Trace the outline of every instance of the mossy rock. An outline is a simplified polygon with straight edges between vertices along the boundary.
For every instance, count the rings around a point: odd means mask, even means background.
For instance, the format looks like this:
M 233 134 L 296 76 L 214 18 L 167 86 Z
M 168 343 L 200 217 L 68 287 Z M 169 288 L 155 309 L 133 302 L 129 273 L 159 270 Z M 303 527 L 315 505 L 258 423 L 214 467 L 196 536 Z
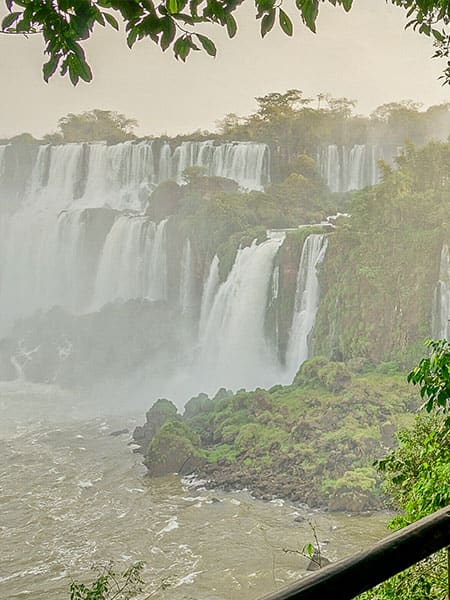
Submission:
M 353 513 L 357 513 L 377 508 L 379 507 L 379 498 L 376 492 L 377 479 L 374 470 L 369 467 L 365 468 L 358 468 L 351 471 L 346 471 L 343 476 L 335 481 L 325 483 L 324 487 L 330 494 L 328 502 L 328 509 L 335 511 L 348 511 Z
M 346 389 L 351 382 L 351 374 L 347 366 L 341 362 L 329 361 L 325 358 L 321 356 L 317 356 L 302 364 L 297 374 L 294 379 L 294 385 L 298 386 L 307 385 L 319 385 L 324 387 L 331 392 L 338 393 Z
M 199 450 L 200 438 L 188 425 L 179 421 L 168 421 L 162 427 L 158 433 L 153 439 L 147 451 L 144 462 L 150 476 L 156 477 L 176 473 L 183 475 L 190 473 L 200 466 L 204 461 Z
M 137 426 L 133 433 L 134 440 L 141 448 L 144 454 L 149 445 L 167 421 L 173 422 L 180 419 L 176 406 L 170 401 L 166 399 L 158 399 L 146 413 L 146 423 L 142 426 Z

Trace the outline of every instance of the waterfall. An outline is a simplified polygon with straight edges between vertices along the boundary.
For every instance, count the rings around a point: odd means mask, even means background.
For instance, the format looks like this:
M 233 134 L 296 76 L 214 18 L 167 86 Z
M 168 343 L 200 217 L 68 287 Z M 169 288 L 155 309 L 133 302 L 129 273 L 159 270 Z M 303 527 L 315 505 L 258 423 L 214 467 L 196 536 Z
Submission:
M 157 226 L 146 217 L 140 216 L 121 215 L 115 222 L 105 241 L 101 256 L 96 279 L 94 296 L 92 307 L 97 310 L 109 302 L 141 298 L 152 300 L 165 300 L 167 295 L 167 277 L 165 229 L 167 221 L 161 221 Z
M 221 386 L 233 388 L 272 385 L 277 379 L 277 363 L 265 337 L 264 325 L 266 309 L 270 294 L 270 284 L 275 256 L 283 240 L 279 238 L 270 238 L 258 246 L 254 241 L 251 246 L 239 249 L 233 266 L 226 280 L 218 287 L 209 311 L 204 307 L 199 346 L 199 353 L 195 367 L 195 373 L 201 374 L 205 389 L 210 392 L 214 392 Z M 205 288 L 209 297 L 217 281 L 214 260 Z M 211 301 L 205 296 L 205 305 Z
M 441 339 L 450 339 L 450 256 L 448 244 L 444 244 L 441 251 L 440 262 L 439 279 L 436 285 L 434 296 L 432 320 L 432 334 L 434 338 Z
M 81 222 L 81 211 L 76 211 L 71 213 L 62 213 L 58 216 L 46 213 L 28 214 L 18 213 L 12 216 L 5 227 L 5 236 L 1 243 L 2 263 L 0 294 L 0 310 L 2 323 L 30 315 L 39 310 L 47 310 L 56 304 L 77 313 L 83 301 L 83 295 L 89 274 L 80 259 L 84 228 Z
M 204 283 L 201 302 L 199 326 L 199 336 L 203 337 L 204 333 L 216 292 L 220 282 L 219 279 L 219 260 L 216 254 L 213 256 L 207 277 Z
M 327 183 L 328 186 L 332 192 L 337 192 L 341 191 L 341 164 L 338 146 L 334 144 L 320 150 L 318 156 L 318 161 L 320 173 Z
M 375 144 L 358 144 L 351 146 L 339 146 L 332 144 L 320 149 L 317 156 L 320 174 L 324 179 L 332 192 L 345 192 L 358 189 L 377 184 L 380 180 L 380 173 L 377 161 L 384 160 L 391 165 L 400 148 Z
M 93 285 L 95 280 L 100 249 L 111 224 L 113 215 L 104 211 L 99 215 L 91 215 L 92 211 L 75 209 L 57 214 L 46 211 L 19 211 L 0 223 L 0 230 L 3 235 L 0 241 L 1 266 L 0 271 L 0 331 L 5 332 L 17 319 L 30 316 L 40 310 L 45 311 L 55 306 L 59 306 L 74 314 L 79 314 L 88 309 L 91 299 Z
M 238 182 L 241 188 L 249 190 L 261 190 L 270 181 L 269 170 L 269 151 L 267 145 L 248 142 L 233 142 L 216 145 L 211 141 L 203 142 L 184 142 L 176 148 L 172 157 L 172 177 L 181 184 L 183 171 L 187 168 L 195 166 L 202 167 L 208 176 L 218 176 L 232 179 Z
M 195 277 L 192 253 L 191 243 L 188 238 L 185 243 L 182 256 L 181 269 L 179 301 L 182 315 L 190 318 L 194 317 L 193 312 L 195 308 Z
M 319 304 L 319 291 L 318 270 L 324 259 L 328 243 L 326 235 L 322 234 L 311 234 L 306 239 L 303 246 L 297 278 L 297 283 L 295 296 L 294 313 L 288 345 L 286 359 L 286 366 L 290 380 L 294 377 L 299 367 L 309 356 L 309 338 L 313 329 Z
M 213 141 L 195 142 L 183 142 L 172 152 L 169 143 L 149 140 L 137 142 L 127 142 L 111 145 L 99 142 L 33 146 L 29 157 L 30 169 L 11 169 L 8 175 L 6 166 L 8 153 L 11 166 L 22 161 L 20 145 L 0 145 L 0 188 L 11 203 L 17 192 L 21 197 L 16 209 L 23 205 L 35 210 L 50 210 L 54 212 L 72 208 L 108 206 L 120 210 L 130 210 L 141 212 L 145 209 L 151 190 L 162 181 L 172 178 L 183 184 L 183 173 L 186 168 L 196 166 L 204 168 L 207 175 L 233 178 L 241 188 L 248 190 L 261 190 L 270 180 L 269 150 L 267 145 L 249 142 L 230 142 L 216 145 Z
M 9 336 L 19 350 L 4 350 L 19 378 L 48 369 L 42 376 L 57 381 L 61 361 L 66 361 L 64 371 L 80 369 L 80 350 L 104 333 L 99 328 L 112 319 L 125 317 L 131 325 L 140 314 L 135 305 L 150 315 L 163 315 L 167 322 L 142 334 L 152 340 L 150 355 L 141 340 L 136 348 L 127 340 L 136 356 L 130 369 L 142 369 L 147 360 L 149 377 L 157 373 L 166 386 L 182 376 L 188 385 L 174 390 L 176 399 L 204 390 L 211 392 L 222 386 L 234 388 L 271 385 L 279 381 L 280 367 L 277 353 L 265 333 L 267 305 L 278 300 L 279 268 L 274 266 L 275 257 L 284 239 L 284 233 L 269 233 L 266 242 L 239 249 L 228 277 L 220 282 L 218 257 L 214 255 L 204 280 L 202 290 L 198 290 L 198 261 L 193 238 L 185 240 L 178 258 L 178 240 L 170 239 L 179 229 L 167 226 L 167 219 L 155 224 L 145 212 L 149 191 L 161 181 L 170 177 L 181 181 L 183 171 L 190 166 L 202 166 L 208 175 L 235 179 L 243 189 L 262 189 L 269 180 L 269 151 L 267 145 L 244 142 L 217 144 L 211 141 L 181 143 L 176 149 L 162 141 L 143 141 L 110 145 L 99 143 L 55 145 L 32 145 L 25 150 L 14 144 L 0 147 L 0 337 Z M 120 305 L 134 299 L 160 302 L 154 306 L 146 302 Z M 86 326 L 89 322 L 95 324 L 86 341 Z M 110 343 L 107 331 L 99 342 Z M 46 316 L 53 307 L 64 309 Z M 103 310 L 110 302 L 117 305 Z

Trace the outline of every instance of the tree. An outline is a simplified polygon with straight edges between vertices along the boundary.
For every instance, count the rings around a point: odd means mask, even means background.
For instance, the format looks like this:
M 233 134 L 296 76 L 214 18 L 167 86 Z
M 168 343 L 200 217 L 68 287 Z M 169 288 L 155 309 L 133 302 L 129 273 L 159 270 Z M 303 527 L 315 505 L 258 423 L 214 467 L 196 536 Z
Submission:
M 130 48 L 139 40 L 149 38 L 163 50 L 172 49 L 176 58 L 185 61 L 190 52 L 202 49 L 212 56 L 216 56 L 216 47 L 213 41 L 201 32 L 202 24 L 214 24 L 225 27 L 230 38 L 234 37 L 237 31 L 237 22 L 233 14 L 243 0 L 138 0 L 27 0 L 5 0 L 9 13 L 2 22 L 3 33 L 22 34 L 39 34 L 43 36 L 48 60 L 43 67 L 43 75 L 46 82 L 59 69 L 62 76 L 68 74 L 73 84 L 77 84 L 79 80 L 90 81 L 93 76 L 80 43 L 89 38 L 97 25 L 110 26 L 117 30 L 122 20 L 127 36 L 127 43 Z M 404 8 L 410 21 L 406 25 L 431 38 L 435 46 L 434 57 L 448 59 L 450 55 L 450 5 L 448 0 L 390 0 L 392 4 Z M 256 18 L 260 20 L 260 30 L 263 37 L 273 29 L 276 20 L 285 35 L 292 36 L 294 28 L 291 18 L 282 7 L 282 0 L 255 0 Z M 351 8 L 354 0 L 296 0 L 296 7 L 304 24 L 315 33 L 320 4 L 325 2 L 342 7 L 347 13 Z M 450 84 L 450 59 L 442 76 L 445 83 Z
M 69 113 L 67 116 L 58 119 L 58 133 L 45 136 L 47 140 L 53 142 L 75 142 L 106 141 L 110 143 L 116 143 L 136 138 L 132 132 L 137 123 L 134 119 L 129 119 L 122 114 L 112 111 L 95 109 L 78 114 Z

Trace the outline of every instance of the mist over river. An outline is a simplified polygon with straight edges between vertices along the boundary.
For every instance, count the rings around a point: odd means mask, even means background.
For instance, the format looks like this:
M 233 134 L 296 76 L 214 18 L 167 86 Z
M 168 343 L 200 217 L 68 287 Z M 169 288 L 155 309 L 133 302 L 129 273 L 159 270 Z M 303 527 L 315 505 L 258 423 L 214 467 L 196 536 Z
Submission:
M 307 561 L 296 554 L 283 552 L 283 548 L 298 549 L 313 539 L 308 520 L 316 524 L 320 541 L 330 540 L 323 553 L 332 560 L 353 553 L 385 535 L 385 513 L 362 517 L 318 512 L 279 501 L 265 502 L 252 499 L 248 492 L 225 493 L 195 487 L 175 476 L 153 479 L 147 478 L 139 455 L 133 454 L 128 435 L 114 437 L 109 434 L 120 427 L 134 428 L 141 415 L 103 416 L 100 402 L 95 406 L 54 387 L 16 383 L 0 385 L 0 450 L 3 464 L 0 482 L 0 595 L 2 599 L 62 600 L 68 598 L 71 579 L 90 581 L 94 575 L 91 569 L 94 564 L 111 559 L 120 567 L 141 560 L 145 562 L 144 578 L 148 583 L 148 594 L 168 578 L 171 587 L 154 595 L 159 598 L 232 599 L 252 599 L 304 575 Z

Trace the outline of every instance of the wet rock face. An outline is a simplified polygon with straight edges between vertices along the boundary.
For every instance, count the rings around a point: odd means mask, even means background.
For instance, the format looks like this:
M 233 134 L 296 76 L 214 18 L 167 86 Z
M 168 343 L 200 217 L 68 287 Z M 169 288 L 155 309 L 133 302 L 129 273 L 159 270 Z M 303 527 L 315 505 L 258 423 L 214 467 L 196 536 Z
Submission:
M 158 399 L 149 410 L 146 414 L 146 423 L 142 426 L 137 426 L 133 433 L 133 440 L 139 445 L 141 453 L 145 454 L 149 446 L 166 422 L 179 420 L 180 416 L 178 415 L 176 406 L 170 401 L 166 399 Z

